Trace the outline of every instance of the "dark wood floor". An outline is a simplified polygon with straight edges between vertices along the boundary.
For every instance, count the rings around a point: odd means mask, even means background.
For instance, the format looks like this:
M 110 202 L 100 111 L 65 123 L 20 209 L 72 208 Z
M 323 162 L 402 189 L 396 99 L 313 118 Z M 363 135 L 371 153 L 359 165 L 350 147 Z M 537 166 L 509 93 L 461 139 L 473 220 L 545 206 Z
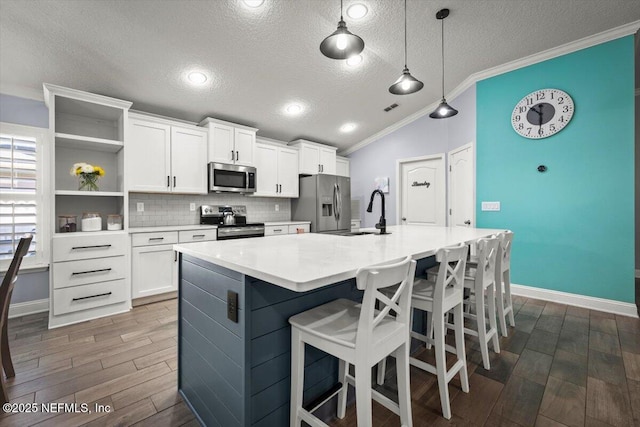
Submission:
M 461 393 L 457 378 L 450 387 L 453 417 L 449 422 L 440 417 L 440 405 L 435 377 L 413 368 L 411 374 L 414 426 L 436 425 L 493 426 L 640 426 L 640 320 L 530 299 L 515 298 L 516 328 L 510 330 L 509 337 L 501 339 L 501 354 L 492 354 L 492 370 L 482 369 L 480 353 L 472 340 L 467 343 L 471 393 Z M 176 392 L 176 300 L 171 300 L 138 307 L 128 313 L 47 331 L 47 313 L 10 320 L 9 330 L 16 377 L 8 381 L 11 403 L 72 402 L 109 405 L 115 410 L 111 413 L 67 414 L 0 414 L 0 426 L 197 426 L 196 420 Z M 400 426 L 398 417 L 378 405 L 374 405 L 374 427 Z M 335 427 L 356 426 L 355 409 L 352 405 L 346 418 L 332 423 Z M 384 391 L 393 395 L 396 381 L 390 368 Z M 427 359 L 432 356 L 424 350 L 420 357 Z

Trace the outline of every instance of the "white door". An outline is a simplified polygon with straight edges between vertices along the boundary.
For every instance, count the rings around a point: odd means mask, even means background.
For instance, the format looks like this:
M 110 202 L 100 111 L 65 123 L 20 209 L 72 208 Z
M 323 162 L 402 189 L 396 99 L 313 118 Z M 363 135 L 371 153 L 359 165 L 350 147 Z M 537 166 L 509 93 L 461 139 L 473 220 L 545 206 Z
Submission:
M 234 129 L 234 144 L 235 154 L 234 158 L 236 164 L 248 166 L 254 166 L 254 160 L 255 132 L 243 129 Z
M 468 144 L 449 153 L 449 198 L 450 202 L 449 219 L 449 225 L 454 226 L 475 227 L 475 215 L 474 208 L 475 204 L 474 189 L 474 167 L 473 144 Z
M 321 173 L 325 174 L 336 175 L 336 149 L 330 149 L 320 148 L 320 155 Z
M 170 143 L 171 133 L 168 125 L 134 119 L 129 120 L 130 136 L 126 146 L 127 160 L 127 178 L 129 182 L 129 190 L 145 192 L 170 192 L 170 168 L 171 162 Z
M 214 123 L 210 125 L 209 132 L 209 139 L 208 154 L 209 162 L 232 163 L 235 157 L 234 148 L 234 128 L 230 126 Z
M 295 198 L 299 197 L 298 159 L 298 152 L 299 151 L 283 147 L 278 149 L 278 183 L 280 186 L 278 196 Z
M 399 224 L 408 225 L 425 225 L 446 226 L 446 201 L 445 197 L 446 191 L 445 177 L 444 154 L 439 155 L 398 161 L 398 165 L 400 188 Z
M 320 152 L 319 147 L 311 145 L 301 144 L 299 147 L 299 174 L 316 174 L 320 173 Z
M 255 153 L 255 166 L 257 170 L 256 183 L 257 187 L 256 188 L 255 196 L 278 196 L 278 148 L 270 145 L 257 143 Z
M 172 167 L 172 179 L 171 183 L 173 192 L 180 193 L 188 193 L 203 194 L 207 192 L 207 165 L 206 161 L 207 133 L 199 130 L 172 127 L 171 153 Z

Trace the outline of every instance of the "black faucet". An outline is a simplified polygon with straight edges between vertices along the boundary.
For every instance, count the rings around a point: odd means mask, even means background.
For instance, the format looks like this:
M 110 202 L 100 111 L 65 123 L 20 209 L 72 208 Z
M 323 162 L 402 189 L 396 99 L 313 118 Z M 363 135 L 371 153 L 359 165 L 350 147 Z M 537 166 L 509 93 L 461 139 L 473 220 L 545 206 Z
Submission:
M 381 216 L 379 220 L 379 223 L 375 224 L 375 228 L 380 230 L 380 234 L 391 234 L 386 232 L 385 206 L 385 199 L 384 195 L 382 191 L 377 189 L 372 192 L 370 202 L 368 206 L 366 211 L 370 213 L 372 212 L 372 207 L 375 195 L 380 193 L 382 206 L 381 209 Z

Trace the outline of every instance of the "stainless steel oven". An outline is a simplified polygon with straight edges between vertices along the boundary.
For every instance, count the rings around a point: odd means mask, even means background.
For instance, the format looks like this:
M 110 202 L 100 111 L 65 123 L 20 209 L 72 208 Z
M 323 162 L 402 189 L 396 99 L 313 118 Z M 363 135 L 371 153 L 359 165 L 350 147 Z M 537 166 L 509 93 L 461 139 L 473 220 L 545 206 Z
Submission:
M 212 162 L 208 164 L 208 188 L 209 192 L 225 192 L 248 193 L 252 193 L 256 191 L 256 167 L 234 165 Z

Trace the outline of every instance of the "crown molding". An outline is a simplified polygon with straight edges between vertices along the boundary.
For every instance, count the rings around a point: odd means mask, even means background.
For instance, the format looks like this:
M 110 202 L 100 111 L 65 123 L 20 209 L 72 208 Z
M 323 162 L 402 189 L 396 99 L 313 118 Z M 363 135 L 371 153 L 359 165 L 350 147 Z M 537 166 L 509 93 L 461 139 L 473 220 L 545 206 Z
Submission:
M 463 92 L 479 81 L 521 68 L 545 61 L 574 52 L 636 33 L 640 28 L 640 20 L 639 20 L 571 42 L 491 68 L 473 74 L 468 77 L 446 96 L 449 101 L 453 100 Z M 346 156 L 395 131 L 404 126 L 428 114 L 436 108 L 440 101 L 439 100 L 395 123 L 349 148 L 338 153 L 339 155 Z M 638 96 L 638 88 L 635 95 Z
M 44 94 L 41 89 L 37 89 L 21 86 L 12 85 L 4 84 L 0 84 L 0 94 L 17 97 L 33 100 L 37 101 L 44 102 Z

